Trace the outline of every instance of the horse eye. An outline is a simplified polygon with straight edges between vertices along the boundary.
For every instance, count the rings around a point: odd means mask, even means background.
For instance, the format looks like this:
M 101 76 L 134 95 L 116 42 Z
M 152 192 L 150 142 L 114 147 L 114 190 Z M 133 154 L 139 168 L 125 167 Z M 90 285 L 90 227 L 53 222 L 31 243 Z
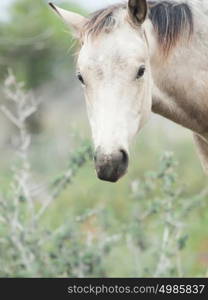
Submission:
M 138 71 L 136 78 L 137 79 L 138 79 L 144 75 L 145 71 L 145 66 L 141 66 Z
M 85 83 L 83 78 L 80 72 L 79 74 L 78 72 L 77 76 L 78 80 L 84 85 L 85 85 Z

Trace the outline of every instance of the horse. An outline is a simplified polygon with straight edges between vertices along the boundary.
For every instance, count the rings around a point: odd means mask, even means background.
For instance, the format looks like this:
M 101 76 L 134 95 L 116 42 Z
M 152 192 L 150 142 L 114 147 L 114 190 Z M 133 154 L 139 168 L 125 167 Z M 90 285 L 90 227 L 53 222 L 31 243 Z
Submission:
M 128 0 L 127 3 L 112 5 L 97 11 L 88 17 L 66 10 L 49 3 L 52 8 L 65 22 L 71 29 L 80 46 L 77 61 L 77 76 L 83 87 L 86 100 L 88 116 L 91 128 L 95 151 L 95 167 L 99 179 L 111 182 L 116 182 L 127 172 L 129 160 L 129 147 L 132 140 L 150 118 L 152 112 L 160 115 L 192 131 L 198 154 L 204 170 L 208 174 L 208 38 L 208 21 L 207 17 L 208 3 L 204 0 L 161 0 L 157 1 L 137 0 Z

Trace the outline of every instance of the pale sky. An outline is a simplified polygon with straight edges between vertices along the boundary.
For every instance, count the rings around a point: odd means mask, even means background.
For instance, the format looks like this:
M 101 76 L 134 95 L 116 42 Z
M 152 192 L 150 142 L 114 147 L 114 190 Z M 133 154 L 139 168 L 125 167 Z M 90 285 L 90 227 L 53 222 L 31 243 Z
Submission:
M 77 3 L 81 6 L 90 11 L 96 10 L 106 6 L 110 4 L 119 3 L 119 2 L 123 2 L 125 0 L 68 0 L 68 2 L 72 2 Z M 7 17 L 7 10 L 9 7 L 9 5 L 15 0 L 0 0 L 0 19 L 6 19 Z M 67 2 L 67 0 L 50 0 L 55 4 L 60 4 L 61 6 L 61 2 Z M 42 1 L 47 3 L 51 1 L 48 0 L 42 0 Z M 34 0 L 27 0 L 30 1 L 36 1 Z
M 68 2 L 72 2 L 77 3 L 86 8 L 90 10 L 97 9 L 101 8 L 110 4 L 112 4 L 122 2 L 122 0 L 68 0 Z M 0 0 L 0 11 L 5 11 L 5 10 L 9 5 L 10 3 L 14 1 L 15 0 Z M 61 4 L 61 2 L 67 2 L 67 0 L 53 0 L 50 2 L 54 2 L 56 4 Z M 49 0 L 43 0 L 43 2 L 49 2 Z M 32 1 L 33 0 L 30 0 L 27 1 Z
M 78 3 L 87 9 L 91 11 L 91 10 L 95 10 L 106 6 L 112 4 L 122 2 L 122 0 L 77 0 L 72 2 Z

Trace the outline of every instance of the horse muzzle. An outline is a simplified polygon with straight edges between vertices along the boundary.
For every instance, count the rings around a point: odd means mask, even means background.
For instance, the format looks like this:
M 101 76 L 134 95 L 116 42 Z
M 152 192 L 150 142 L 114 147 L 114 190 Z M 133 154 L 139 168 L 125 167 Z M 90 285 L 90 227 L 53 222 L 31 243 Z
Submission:
M 104 154 L 100 148 L 98 148 L 96 152 L 94 157 L 96 170 L 98 178 L 101 180 L 112 182 L 116 182 L 126 173 L 128 166 L 129 159 L 128 156 L 127 152 L 125 150 L 121 149 L 112 153 L 113 154 Z

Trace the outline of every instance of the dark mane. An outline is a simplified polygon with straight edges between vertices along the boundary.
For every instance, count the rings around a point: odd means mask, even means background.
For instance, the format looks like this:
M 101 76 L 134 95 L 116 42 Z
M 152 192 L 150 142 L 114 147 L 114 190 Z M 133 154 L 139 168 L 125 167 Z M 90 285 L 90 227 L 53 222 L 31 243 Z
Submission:
M 189 5 L 185 3 L 179 3 L 171 0 L 169 1 L 148 1 L 149 11 L 149 18 L 151 21 L 157 34 L 159 44 L 163 50 L 164 54 L 168 54 L 173 47 L 177 44 L 181 37 L 190 38 L 192 34 L 194 29 L 193 14 L 191 9 Z M 96 36 L 102 32 L 109 32 L 113 30 L 116 26 L 117 14 L 120 10 L 126 9 L 126 4 L 120 4 L 116 5 L 112 5 L 104 9 L 99 10 L 91 15 L 91 18 L 88 20 L 83 29 L 83 35 L 88 34 L 86 35 Z
M 171 49 L 176 45 L 178 41 L 182 36 L 188 39 L 190 38 L 194 30 L 193 17 L 192 11 L 189 5 L 185 3 L 177 3 L 173 1 L 163 1 L 159 2 L 155 1 L 149 1 L 149 17 L 157 33 L 158 37 L 159 45 L 161 45 L 165 53 L 168 54 Z

